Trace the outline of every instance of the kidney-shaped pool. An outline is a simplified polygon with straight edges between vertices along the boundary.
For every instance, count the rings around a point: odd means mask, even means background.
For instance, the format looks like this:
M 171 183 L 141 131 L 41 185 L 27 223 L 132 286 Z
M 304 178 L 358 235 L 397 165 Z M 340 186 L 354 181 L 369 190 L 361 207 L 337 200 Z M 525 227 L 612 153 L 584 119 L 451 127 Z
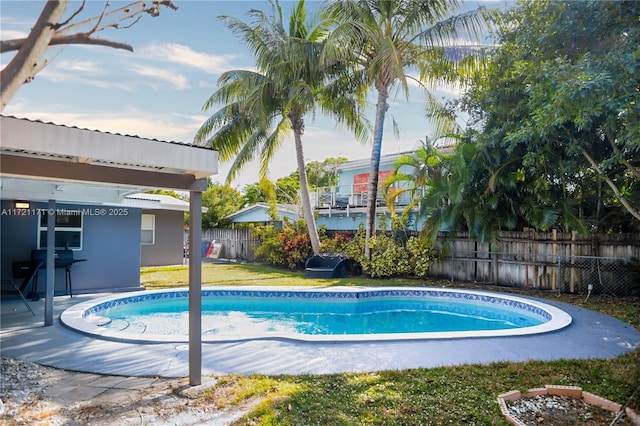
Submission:
M 565 312 L 548 304 L 507 294 L 471 290 L 406 287 L 381 288 L 325 287 L 208 287 L 202 289 L 202 342 L 216 342 L 258 339 L 291 339 L 305 341 L 368 341 L 527 335 L 548 332 L 566 327 L 571 323 L 571 317 Z M 148 342 L 187 342 L 189 321 L 188 289 L 137 292 L 109 296 L 81 303 L 64 311 L 61 316 L 62 323 L 72 329 L 98 337 L 114 340 Z

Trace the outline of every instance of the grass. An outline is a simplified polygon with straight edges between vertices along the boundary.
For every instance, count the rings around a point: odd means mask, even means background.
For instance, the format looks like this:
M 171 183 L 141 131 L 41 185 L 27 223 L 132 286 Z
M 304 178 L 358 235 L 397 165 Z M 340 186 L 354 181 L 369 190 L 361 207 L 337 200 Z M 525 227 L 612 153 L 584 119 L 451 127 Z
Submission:
M 496 402 L 497 394 L 515 389 L 523 390 L 548 384 L 579 386 L 602 397 L 640 409 L 640 348 L 615 359 L 563 360 L 549 362 L 535 361 L 517 363 L 499 362 L 493 364 L 391 371 L 321 375 L 244 376 L 236 375 L 219 376 L 217 385 L 204 394 L 204 402 L 220 407 L 238 405 L 257 398 L 261 401 L 236 425 L 447 425 L 506 425 Z M 386 286 L 450 286 L 504 291 L 554 299 L 611 315 L 640 329 L 640 298 L 613 299 L 609 297 L 565 295 L 553 293 L 435 281 L 395 279 L 391 280 L 373 280 L 362 277 L 328 280 L 305 279 L 303 274 L 250 264 L 204 264 L 202 271 L 203 285 Z M 141 275 L 143 285 L 150 289 L 186 286 L 189 269 L 185 266 L 157 268 L 142 268 Z

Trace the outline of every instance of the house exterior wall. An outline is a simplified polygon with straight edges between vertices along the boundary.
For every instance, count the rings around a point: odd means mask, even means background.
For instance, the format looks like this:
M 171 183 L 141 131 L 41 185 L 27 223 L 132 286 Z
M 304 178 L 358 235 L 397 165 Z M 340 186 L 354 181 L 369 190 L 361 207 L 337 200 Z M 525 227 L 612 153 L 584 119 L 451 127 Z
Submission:
M 338 178 L 338 185 L 334 188 L 319 189 L 318 193 L 335 193 L 336 198 L 348 199 L 349 208 L 337 208 L 324 205 L 319 209 L 316 222 L 318 226 L 325 226 L 328 230 L 345 231 L 356 231 L 360 225 L 364 226 L 366 222 L 366 195 L 371 162 L 367 159 L 351 161 L 340 165 L 337 170 Z M 409 154 L 408 152 L 389 155 L 381 157 L 379 171 L 379 186 L 393 172 L 395 163 L 400 155 Z M 390 224 L 390 213 L 382 200 L 382 194 L 379 190 L 378 197 L 379 202 L 377 210 L 378 216 L 387 215 L 387 228 Z M 403 207 L 411 201 L 408 194 L 402 194 L 396 201 L 396 213 L 401 216 Z M 420 224 L 416 225 L 415 214 L 410 212 L 410 219 L 411 229 L 418 229 Z M 399 171 L 404 172 L 409 172 L 409 166 L 404 166 Z M 378 218 L 376 227 L 380 228 Z M 319 200 L 321 195 L 314 195 Z M 407 185 L 404 181 L 401 185 Z
M 140 242 L 141 210 L 134 208 L 112 208 L 104 206 L 67 204 L 57 203 L 55 208 L 69 210 L 80 210 L 93 213 L 83 215 L 83 236 L 82 249 L 74 251 L 74 259 L 87 259 L 87 261 L 76 264 L 71 269 L 73 293 L 91 293 L 136 288 L 140 288 Z M 13 214 L 13 200 L 2 200 L 0 204 L 1 208 L 0 225 L 1 275 L 3 279 L 12 279 L 11 265 L 13 261 L 30 260 L 31 250 L 37 248 L 38 209 L 45 210 L 49 207 L 46 203 L 31 202 L 29 214 Z M 64 269 L 56 269 L 56 280 L 55 293 L 61 293 L 65 291 Z M 45 285 L 45 274 L 42 270 L 39 274 L 38 291 L 43 294 Z
M 316 220 L 317 227 L 324 226 L 327 230 L 338 231 L 357 231 L 360 225 L 366 226 L 366 214 L 362 208 L 347 214 L 345 210 L 339 210 L 330 215 L 319 215 Z M 383 207 L 377 207 L 376 229 L 380 229 L 380 216 L 387 215 L 386 224 L 388 230 L 391 224 L 390 213 Z M 410 212 L 408 222 L 408 230 L 414 231 L 418 231 L 422 229 L 424 225 L 423 219 L 416 224 L 415 214 Z
M 180 211 L 158 210 L 143 210 L 143 214 L 151 214 L 155 215 L 155 239 L 154 244 L 140 244 L 141 266 L 157 266 L 183 264 L 183 258 L 184 212 Z
M 365 226 L 366 217 L 364 213 L 350 213 L 348 217 L 345 212 L 341 211 L 342 212 L 328 216 L 318 216 L 316 220 L 317 227 L 324 226 L 329 230 L 338 231 L 356 231 L 360 225 Z

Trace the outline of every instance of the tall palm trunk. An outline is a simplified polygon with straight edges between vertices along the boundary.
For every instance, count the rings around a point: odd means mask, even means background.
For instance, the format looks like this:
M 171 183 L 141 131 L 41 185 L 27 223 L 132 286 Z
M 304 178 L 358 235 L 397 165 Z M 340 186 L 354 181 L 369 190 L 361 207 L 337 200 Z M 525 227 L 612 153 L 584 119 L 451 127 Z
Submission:
M 313 212 L 311 205 L 306 173 L 302 142 L 302 136 L 304 125 L 301 119 L 297 122 L 292 120 L 294 124 L 294 139 L 298 171 L 301 193 L 301 198 L 305 222 L 307 226 L 312 247 L 313 253 L 317 255 L 320 251 L 320 243 Z
M 384 123 L 385 116 L 389 106 L 387 102 L 388 96 L 388 91 L 386 87 L 378 84 L 378 97 L 376 107 L 376 113 L 370 167 L 370 173 L 368 181 L 368 190 L 366 220 L 365 258 L 369 259 L 371 254 L 370 250 L 369 239 L 375 235 L 376 231 L 376 216 L 378 181 Z

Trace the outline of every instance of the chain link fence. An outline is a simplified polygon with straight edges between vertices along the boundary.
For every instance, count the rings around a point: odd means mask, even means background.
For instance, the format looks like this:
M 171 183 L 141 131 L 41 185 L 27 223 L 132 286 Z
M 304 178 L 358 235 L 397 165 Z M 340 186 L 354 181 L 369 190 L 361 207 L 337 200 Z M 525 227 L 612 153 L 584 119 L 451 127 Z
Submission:
M 484 251 L 454 251 L 442 257 L 430 267 L 430 276 L 445 277 L 453 281 L 461 281 L 490 284 L 512 287 L 555 291 L 564 293 L 608 295 L 618 297 L 631 296 L 640 294 L 640 262 L 627 258 L 533 254 L 503 253 Z
M 629 259 L 588 256 L 566 256 L 558 258 L 558 288 L 560 292 L 607 295 L 619 297 L 637 295 L 639 291 L 640 281 L 638 262 L 634 262 Z

